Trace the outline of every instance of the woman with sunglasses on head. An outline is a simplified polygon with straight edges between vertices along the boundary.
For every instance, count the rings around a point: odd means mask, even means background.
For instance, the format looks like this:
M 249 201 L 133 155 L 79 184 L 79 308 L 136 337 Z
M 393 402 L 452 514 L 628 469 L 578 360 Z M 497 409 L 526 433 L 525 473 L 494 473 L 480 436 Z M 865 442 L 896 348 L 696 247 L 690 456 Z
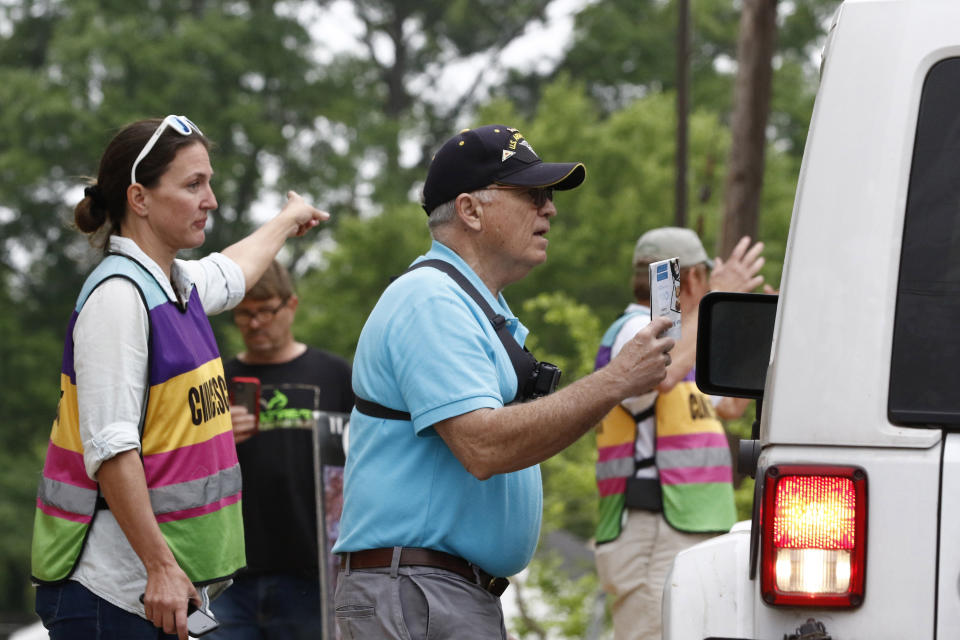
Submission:
M 216 344 L 206 315 L 232 308 L 259 278 L 288 237 L 300 235 L 329 217 L 292 192 L 280 213 L 243 240 L 195 262 L 176 259 L 178 251 L 202 245 L 208 216 L 217 206 L 206 139 L 198 127 L 181 115 L 143 121 L 128 125 L 113 138 L 101 158 L 97 177 L 75 209 L 76 227 L 103 243 L 105 257 L 83 286 L 67 331 L 61 377 L 61 397 L 38 493 L 32 552 L 32 576 L 37 585 L 37 611 L 53 640 L 187 638 L 188 601 L 202 608 L 245 563 L 240 504 L 240 474 L 233 442 L 226 383 Z

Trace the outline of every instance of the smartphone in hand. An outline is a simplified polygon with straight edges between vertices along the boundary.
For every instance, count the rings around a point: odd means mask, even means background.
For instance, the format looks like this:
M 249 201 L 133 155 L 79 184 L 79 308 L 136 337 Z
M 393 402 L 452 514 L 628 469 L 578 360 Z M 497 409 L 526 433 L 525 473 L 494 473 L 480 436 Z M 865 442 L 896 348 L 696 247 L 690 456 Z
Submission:
M 196 608 L 191 601 L 188 610 L 188 615 L 187 622 L 189 635 L 193 637 L 200 637 L 215 630 L 219 627 L 219 623 L 213 616 L 211 612 L 200 608 Z
M 261 384 L 259 379 L 255 377 L 248 377 L 236 376 L 231 379 L 229 387 L 230 401 L 231 405 L 240 406 L 244 406 L 255 418 L 255 434 L 259 429 L 259 417 Z
M 188 616 L 187 620 L 188 630 L 188 634 L 193 637 L 199 637 L 209 633 L 219 628 L 219 623 L 209 611 L 197 607 L 192 600 L 188 600 L 188 606 L 187 610 Z M 140 602 L 143 603 L 145 594 L 141 594 L 139 598 Z
M 672 326 L 663 334 L 679 341 L 681 334 L 681 312 L 679 304 L 680 284 L 680 275 L 679 258 L 671 258 L 649 264 L 651 321 L 658 316 L 664 316 L 671 320 Z

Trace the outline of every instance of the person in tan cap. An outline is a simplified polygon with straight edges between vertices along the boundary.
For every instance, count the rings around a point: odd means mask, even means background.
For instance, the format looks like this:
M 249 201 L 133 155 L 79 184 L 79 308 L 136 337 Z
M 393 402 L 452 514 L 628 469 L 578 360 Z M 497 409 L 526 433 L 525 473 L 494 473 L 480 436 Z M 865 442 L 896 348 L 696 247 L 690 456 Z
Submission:
M 660 639 L 662 589 L 667 572 L 677 552 L 718 533 L 727 531 L 736 521 L 729 446 L 720 419 L 740 417 L 748 401 L 728 397 L 717 402 L 701 393 L 693 381 L 699 300 L 711 290 L 750 292 L 762 284 L 763 243 L 750 244 L 750 238 L 742 238 L 727 261 L 709 259 L 697 234 L 686 228 L 666 227 L 645 232 L 637 241 L 633 257 L 635 300 L 605 333 L 597 356 L 596 369 L 602 369 L 635 334 L 650 323 L 648 266 L 653 262 L 678 256 L 680 268 L 680 306 L 682 314 L 682 336 L 673 352 L 666 378 L 650 393 L 625 399 L 604 418 L 598 429 L 597 483 L 600 496 L 600 513 L 596 535 L 596 563 L 602 587 L 614 598 L 612 607 L 616 640 Z
M 354 362 L 355 408 L 351 416 L 340 536 L 334 549 L 342 558 L 335 600 L 337 622 L 343 637 L 403 640 L 424 637 L 457 640 L 506 639 L 500 598 L 509 577 L 525 568 L 537 547 L 542 513 L 542 490 L 539 463 L 573 443 L 624 398 L 647 392 L 664 378 L 674 340 L 660 336 L 670 322 L 658 319 L 632 339 L 606 369 L 583 378 L 553 393 L 560 371 L 522 349 L 528 331 L 508 307 L 502 290 L 546 260 L 551 219 L 558 214 L 552 194 L 580 186 L 586 173 L 582 163 L 544 163 L 517 128 L 490 124 L 452 136 L 433 157 L 422 192 L 433 242 L 431 249 L 385 289 L 361 332 Z

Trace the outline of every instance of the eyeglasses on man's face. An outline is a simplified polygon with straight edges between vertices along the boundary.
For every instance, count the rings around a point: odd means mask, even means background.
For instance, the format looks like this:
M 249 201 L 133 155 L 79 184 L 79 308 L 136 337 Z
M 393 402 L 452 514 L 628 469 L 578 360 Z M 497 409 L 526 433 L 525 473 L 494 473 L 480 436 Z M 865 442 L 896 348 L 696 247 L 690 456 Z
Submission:
M 537 209 L 544 207 L 548 201 L 553 201 L 553 188 L 547 187 L 543 188 L 537 187 L 499 186 L 494 186 L 488 187 L 485 189 L 492 190 L 513 191 L 519 193 L 525 194 L 530 198 Z
M 131 168 L 131 184 L 136 184 L 136 170 L 140 162 L 146 157 L 156 144 L 163 132 L 168 128 L 184 136 L 189 136 L 194 131 L 199 135 L 203 135 L 201 130 L 188 117 L 181 115 L 167 115 L 149 139 L 138 155 Z
M 285 298 L 275 307 L 262 307 L 252 311 L 244 308 L 235 308 L 233 314 L 235 323 L 239 326 L 247 326 L 252 320 L 256 319 L 258 323 L 263 324 L 272 320 L 278 312 L 287 306 L 290 298 Z

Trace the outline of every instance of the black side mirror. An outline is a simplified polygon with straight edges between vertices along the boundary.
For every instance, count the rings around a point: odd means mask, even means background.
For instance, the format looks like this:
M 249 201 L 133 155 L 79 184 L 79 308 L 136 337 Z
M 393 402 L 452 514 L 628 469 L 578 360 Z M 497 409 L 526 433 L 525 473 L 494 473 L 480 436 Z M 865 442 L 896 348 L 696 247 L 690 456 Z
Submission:
M 778 299 L 778 295 L 719 292 L 711 292 L 700 301 L 696 363 L 696 384 L 705 394 L 762 399 L 771 346 Z

